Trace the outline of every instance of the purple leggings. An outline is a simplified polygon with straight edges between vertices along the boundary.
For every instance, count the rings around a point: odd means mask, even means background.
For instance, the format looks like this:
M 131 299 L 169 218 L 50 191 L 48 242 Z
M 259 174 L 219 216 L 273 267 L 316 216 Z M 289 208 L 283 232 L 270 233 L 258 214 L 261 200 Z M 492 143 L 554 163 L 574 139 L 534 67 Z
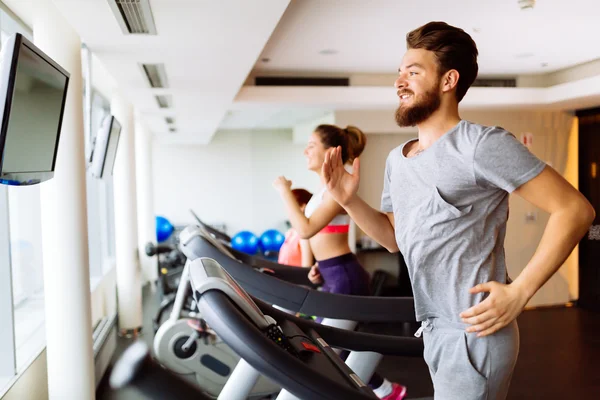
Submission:
M 348 253 L 340 256 L 324 260 L 318 262 L 319 269 L 324 282 L 322 290 L 326 292 L 349 295 L 370 295 L 370 291 L 369 287 L 370 277 L 353 253 Z M 375 372 L 368 385 L 373 389 L 378 388 L 383 382 L 383 378 Z M 344 351 L 340 355 L 344 361 L 350 352 Z M 318 317 L 315 322 L 321 323 L 323 318 Z
M 370 295 L 369 284 L 370 279 L 368 274 L 353 253 L 348 253 L 343 255 L 324 260 L 318 261 L 319 270 L 324 281 L 322 288 L 323 291 L 337 294 L 356 295 Z

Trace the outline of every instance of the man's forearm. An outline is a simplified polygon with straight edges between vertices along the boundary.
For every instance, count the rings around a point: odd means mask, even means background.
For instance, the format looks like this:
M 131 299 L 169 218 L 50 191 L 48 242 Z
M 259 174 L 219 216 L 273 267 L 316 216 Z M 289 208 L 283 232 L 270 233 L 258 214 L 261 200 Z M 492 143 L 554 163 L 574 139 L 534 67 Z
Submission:
M 359 197 L 355 196 L 352 201 L 345 205 L 344 208 L 352 219 L 361 229 L 365 233 L 384 247 L 391 252 L 399 252 L 396 242 L 394 228 L 385 214 L 371 207 Z
M 563 264 L 588 229 L 593 220 L 593 214 L 586 213 L 582 214 L 580 209 L 574 207 L 569 210 L 561 211 L 551 214 L 543 236 L 534 255 L 525 268 L 512 284 L 523 289 L 529 300 L 543 285 Z

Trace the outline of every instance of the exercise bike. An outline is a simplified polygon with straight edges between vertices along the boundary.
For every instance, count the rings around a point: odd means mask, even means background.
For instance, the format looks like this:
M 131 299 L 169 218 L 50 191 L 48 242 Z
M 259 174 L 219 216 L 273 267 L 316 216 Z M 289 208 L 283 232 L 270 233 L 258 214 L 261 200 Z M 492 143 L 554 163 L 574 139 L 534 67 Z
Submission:
M 160 304 L 159 309 L 153 320 L 153 327 L 155 333 L 157 331 L 162 321 L 163 315 L 174 303 L 175 296 L 187 258 L 175 245 L 167 244 L 156 245 L 152 242 L 148 242 L 145 247 L 146 254 L 150 257 L 157 256 L 157 277 L 158 275 L 157 284 Z M 189 298 L 184 305 L 184 311 L 191 311 L 195 309 Z
M 210 329 L 198 313 L 190 310 L 197 309 L 195 304 L 190 305 L 190 309 L 185 311 L 188 316 L 182 317 L 186 301 L 194 301 L 190 293 L 188 270 L 188 264 L 185 265 L 169 318 L 158 328 L 154 340 L 154 353 L 158 361 L 171 371 L 184 375 L 189 375 L 204 392 L 211 396 L 218 396 L 240 360 L 239 356 Z M 249 398 L 262 398 L 279 392 L 280 387 L 265 377 L 260 377 L 251 392 Z

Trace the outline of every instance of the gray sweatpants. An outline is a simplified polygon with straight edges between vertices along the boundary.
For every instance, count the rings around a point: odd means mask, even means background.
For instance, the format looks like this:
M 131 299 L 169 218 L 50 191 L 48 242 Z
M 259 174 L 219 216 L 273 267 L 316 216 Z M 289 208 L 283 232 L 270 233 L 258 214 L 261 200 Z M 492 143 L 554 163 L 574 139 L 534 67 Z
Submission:
M 467 324 L 444 321 L 438 318 L 432 318 L 423 322 L 422 329 L 424 344 L 424 358 L 429 368 L 434 387 L 434 400 L 504 400 L 507 395 L 512 375 L 519 351 L 519 333 L 516 321 L 490 336 L 482 337 L 477 337 L 475 333 L 466 333 Z

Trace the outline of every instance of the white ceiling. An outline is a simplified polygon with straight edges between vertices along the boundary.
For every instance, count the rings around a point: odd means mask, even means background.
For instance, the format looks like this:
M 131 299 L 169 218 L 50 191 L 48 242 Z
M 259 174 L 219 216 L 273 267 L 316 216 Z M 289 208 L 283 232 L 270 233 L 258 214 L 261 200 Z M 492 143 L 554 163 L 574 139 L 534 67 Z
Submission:
M 521 11 L 516 0 L 423 0 L 412 2 L 399 0 L 150 0 L 158 32 L 156 36 L 126 35 L 122 33 L 106 0 L 52 0 L 88 46 L 115 79 L 123 94 L 133 103 L 146 126 L 156 135 L 176 137 L 178 142 L 207 143 L 217 129 L 270 129 L 287 128 L 317 118 L 335 109 L 334 104 L 287 105 L 245 108 L 232 102 L 249 74 L 283 72 L 315 74 L 394 74 L 405 50 L 405 36 L 407 32 L 431 20 L 442 20 L 465 29 L 474 37 L 480 52 L 479 63 L 481 76 L 508 76 L 546 73 L 600 58 L 600 0 L 537 0 L 534 10 Z M 170 87 L 167 89 L 151 89 L 142 74 L 138 63 L 165 63 Z M 9 7 L 30 25 L 36 0 L 3 0 Z M 174 106 L 168 110 L 158 109 L 154 94 L 172 94 Z M 178 133 L 168 134 L 164 116 L 175 116 Z M 320 50 L 336 50 L 337 54 L 321 55 Z M 260 61 L 265 57 L 271 60 L 267 63 Z
M 156 133 L 163 133 L 166 125 L 152 123 L 159 116 L 174 116 L 176 120 L 177 135 L 191 142 L 204 143 L 209 141 L 243 83 L 288 4 L 288 0 L 219 1 L 209 0 L 150 0 L 158 35 L 124 35 L 118 25 L 107 0 L 52 0 L 59 10 L 78 33 L 86 44 L 116 80 L 123 95 L 131 101 L 150 130 Z M 169 85 L 169 89 L 151 89 L 138 63 L 165 63 Z M 153 94 L 173 94 L 173 108 L 169 110 L 159 109 Z
M 233 109 L 227 112 L 226 116 L 220 124 L 219 129 L 234 130 L 251 129 L 289 129 L 296 125 L 321 118 L 329 112 L 327 108 L 309 107 L 295 107 L 285 106 L 270 105 L 266 106 L 262 106 L 257 109 L 248 108 L 246 109 Z
M 292 0 L 280 23 L 259 58 L 270 58 L 268 63 L 258 62 L 255 68 L 260 71 L 305 71 L 370 73 L 395 73 L 405 50 L 405 34 L 429 21 L 440 20 L 464 29 L 472 36 L 478 46 L 480 74 L 490 76 L 545 73 L 600 58 L 600 0 L 538 0 L 533 10 L 521 11 L 516 0 L 422 0 L 416 1 L 394 0 Z M 320 55 L 319 51 L 332 49 L 339 53 L 331 55 Z

